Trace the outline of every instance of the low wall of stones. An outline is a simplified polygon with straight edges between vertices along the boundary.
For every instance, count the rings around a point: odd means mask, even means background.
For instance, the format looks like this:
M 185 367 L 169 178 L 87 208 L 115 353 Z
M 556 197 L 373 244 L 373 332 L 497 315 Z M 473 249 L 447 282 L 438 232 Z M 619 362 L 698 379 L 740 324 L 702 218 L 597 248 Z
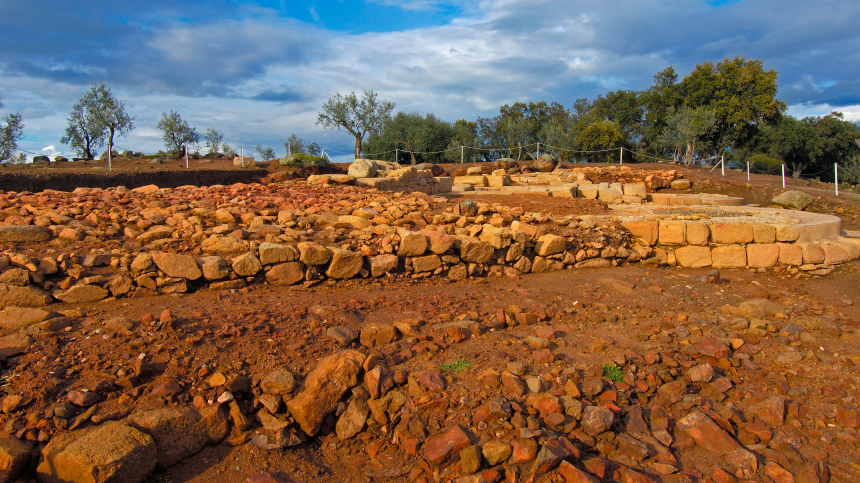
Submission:
M 831 216 L 792 212 L 794 216 L 802 217 L 800 223 L 771 223 L 750 221 L 718 222 L 703 220 L 707 215 L 692 215 L 686 217 L 694 219 L 634 220 L 621 221 L 622 226 L 629 230 L 639 245 L 651 247 L 662 256 L 666 256 L 666 264 L 692 268 L 743 268 L 764 269 L 780 265 L 788 267 L 791 273 L 802 271 L 825 274 L 832 270 L 835 265 L 860 258 L 860 239 L 841 237 L 841 220 Z
M 370 178 L 355 178 L 355 184 L 359 186 L 363 186 L 377 189 L 381 191 L 400 192 L 419 192 L 427 194 L 432 194 L 447 193 L 452 191 L 452 178 L 448 177 L 433 177 L 431 170 L 417 170 L 411 167 L 395 170 L 387 173 L 386 177 Z

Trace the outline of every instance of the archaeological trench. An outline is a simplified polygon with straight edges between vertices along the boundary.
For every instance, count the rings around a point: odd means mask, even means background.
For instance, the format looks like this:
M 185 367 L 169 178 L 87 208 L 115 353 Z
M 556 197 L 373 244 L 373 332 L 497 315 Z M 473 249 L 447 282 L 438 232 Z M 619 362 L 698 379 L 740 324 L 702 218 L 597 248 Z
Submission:
M 860 481 L 857 453 L 858 408 L 852 400 L 822 415 L 807 413 L 801 394 L 782 387 L 765 394 L 743 393 L 740 384 L 772 337 L 781 337 L 793 352 L 784 357 L 786 365 L 809 357 L 801 347 L 818 337 L 857 337 L 836 315 L 823 321 L 762 297 L 722 308 L 713 316 L 721 337 L 698 327 L 679 345 L 677 332 L 653 331 L 654 350 L 612 356 L 621 376 L 612 378 L 601 370 L 576 370 L 556 355 L 571 308 L 535 309 L 505 303 L 494 312 L 437 321 L 408 316 L 390 323 L 322 324 L 311 333 L 329 347 L 304 374 L 275 366 L 262 373 L 244 366 L 217 368 L 197 366 L 179 375 L 173 355 L 145 348 L 168 339 L 197 348 L 208 341 L 168 311 L 131 317 L 88 317 L 88 309 L 140 298 L 218 293 L 251 293 L 280 286 L 311 290 L 321 287 L 379 287 L 394 284 L 526 278 L 539 273 L 599 269 L 610 278 L 615 267 L 642 266 L 665 271 L 692 269 L 778 273 L 786 277 L 823 277 L 860 256 L 860 239 L 845 235 L 836 216 L 747 205 L 742 198 L 687 192 L 691 184 L 671 170 L 645 171 L 623 167 L 561 169 L 545 172 L 479 168 L 453 178 L 414 168 L 389 169 L 367 162 L 362 176 L 320 175 L 300 180 L 210 186 L 79 188 L 72 191 L 0 192 L 0 357 L 4 370 L 0 448 L 0 482 L 142 482 L 213 445 L 253 445 L 263 451 L 284 453 L 315 445 L 348 448 L 360 441 L 366 463 L 353 468 L 360 481 L 557 482 L 795 482 Z M 472 368 L 425 364 L 433 354 L 464 342 L 504 334 L 525 350 L 525 358 Z M 480 201 L 481 194 L 593 199 L 606 209 L 601 214 L 550 216 Z M 138 348 L 128 360 L 89 362 L 73 347 L 90 336 Z M 466 381 L 479 386 L 482 397 L 462 407 L 445 395 Z M 315 477 L 285 480 L 264 471 L 247 477 L 247 481 L 314 481 Z M 382 448 L 399 455 L 397 467 L 378 463 L 374 457 Z M 431 413 L 447 410 L 451 416 L 440 423 Z M 615 281 L 621 293 L 633 284 Z M 686 454 L 705 455 L 694 464 Z

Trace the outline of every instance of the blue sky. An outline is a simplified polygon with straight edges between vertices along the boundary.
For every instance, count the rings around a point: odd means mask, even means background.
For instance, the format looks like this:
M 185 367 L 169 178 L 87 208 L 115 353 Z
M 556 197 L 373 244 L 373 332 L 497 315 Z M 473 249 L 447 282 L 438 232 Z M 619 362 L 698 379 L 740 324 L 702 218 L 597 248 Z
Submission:
M 161 113 L 175 110 L 201 133 L 210 127 L 220 130 L 231 147 L 280 146 L 292 131 L 329 148 L 329 153 L 351 152 L 351 139 L 345 132 L 325 131 L 314 123 L 320 106 L 331 94 L 371 89 L 397 104 L 397 110 L 432 112 L 446 120 L 494 115 L 501 104 L 532 100 L 558 101 L 569 108 L 578 97 L 592 98 L 613 89 L 647 89 L 655 73 L 672 64 L 683 77 L 699 62 L 740 55 L 763 60 L 765 67 L 779 71 L 780 98 L 788 103 L 793 116 L 822 115 L 836 109 L 860 121 L 860 2 L 828 0 L 617 0 L 612 2 L 529 0 L 365 0 L 270 0 L 255 2 L 233 0 L 17 1 L 0 1 L 0 91 L 4 106 L 0 115 L 17 111 L 23 115 L 26 136 L 19 146 L 27 151 L 71 155 L 71 150 L 59 143 L 70 107 L 93 82 L 106 82 L 126 104 L 137 126 L 130 136 L 116 140 L 119 147 L 153 153 L 163 146 L 156 126 Z

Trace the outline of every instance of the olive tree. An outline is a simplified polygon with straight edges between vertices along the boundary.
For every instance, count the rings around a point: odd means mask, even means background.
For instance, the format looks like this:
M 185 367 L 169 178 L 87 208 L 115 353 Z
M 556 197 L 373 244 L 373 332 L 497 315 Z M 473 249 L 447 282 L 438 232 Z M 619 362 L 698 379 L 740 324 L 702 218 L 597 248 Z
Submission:
M 370 132 L 377 132 L 381 130 L 390 116 L 395 104 L 385 100 L 378 101 L 376 92 L 366 90 L 360 100 L 354 92 L 343 96 L 337 93 L 324 103 L 318 117 L 316 124 L 321 125 L 326 129 L 336 128 L 340 131 L 341 127 L 354 136 L 355 141 L 354 154 L 356 159 L 361 158 L 361 149 L 363 138 Z
M 180 153 L 186 145 L 199 142 L 200 138 L 199 133 L 185 121 L 181 117 L 177 112 L 171 110 L 169 114 L 163 113 L 156 127 L 163 132 L 163 139 L 168 152 L 173 153 Z
M 95 159 L 95 150 L 104 145 L 104 142 L 107 131 L 104 125 L 99 122 L 94 116 L 89 115 L 87 106 L 83 98 L 74 104 L 67 120 L 68 123 L 63 136 L 59 142 L 70 146 L 84 159 Z
M 95 131 L 100 129 L 101 134 L 108 137 L 107 148 L 108 152 L 112 151 L 114 136 L 127 136 L 134 128 L 133 117 L 129 116 L 125 108 L 125 101 L 118 100 L 104 83 L 94 83 L 79 102 L 83 106 L 86 125 L 90 126 Z
M 223 135 L 212 128 L 208 128 L 204 136 L 205 144 L 210 154 L 214 154 L 218 152 L 219 148 L 223 143 Z
M 8 114 L 4 119 L 4 123 L 0 124 L 0 162 L 13 161 L 20 159 L 15 157 L 15 152 L 17 149 L 17 141 L 23 136 L 23 127 L 22 118 L 19 113 Z M 0 108 L 3 107 L 2 102 L 0 102 Z

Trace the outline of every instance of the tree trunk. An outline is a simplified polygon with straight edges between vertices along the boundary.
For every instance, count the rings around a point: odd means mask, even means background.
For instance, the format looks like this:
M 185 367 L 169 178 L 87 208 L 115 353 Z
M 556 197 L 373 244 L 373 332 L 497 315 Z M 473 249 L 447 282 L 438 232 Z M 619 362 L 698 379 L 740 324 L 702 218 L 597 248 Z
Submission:
M 410 147 L 409 154 L 410 152 L 411 165 L 415 165 L 417 164 L 415 156 L 411 148 Z
M 693 147 L 692 143 L 688 143 L 686 152 L 685 157 L 685 166 L 689 167 L 692 165 L 693 153 Z
M 361 142 L 362 140 L 360 136 L 356 135 L 355 136 L 355 144 L 354 153 L 355 159 L 360 159 L 361 157 Z

